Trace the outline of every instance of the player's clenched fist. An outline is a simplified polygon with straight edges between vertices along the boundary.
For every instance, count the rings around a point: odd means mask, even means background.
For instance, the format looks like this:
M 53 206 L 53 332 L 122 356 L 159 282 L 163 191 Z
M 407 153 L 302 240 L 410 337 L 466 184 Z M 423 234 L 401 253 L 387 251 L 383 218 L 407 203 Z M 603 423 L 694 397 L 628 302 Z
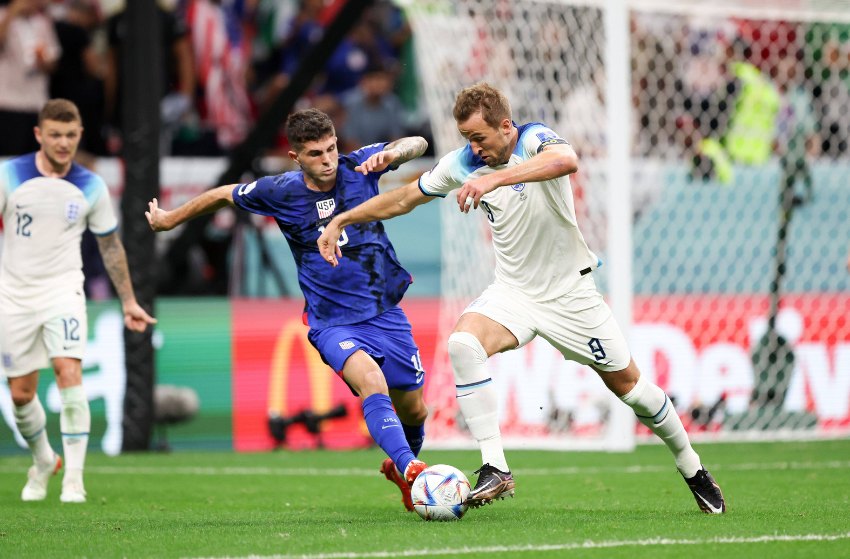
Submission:
M 388 150 L 383 150 L 370 156 L 368 159 L 361 164 L 355 167 L 355 171 L 366 175 L 370 172 L 379 172 L 384 170 L 392 164 L 398 158 L 398 152 L 392 148 Z
M 342 256 L 340 248 L 338 244 L 338 240 L 341 234 L 340 229 L 332 220 L 324 229 L 317 241 L 320 253 L 323 258 L 335 268 L 338 264 L 338 258 Z
M 152 230 L 156 232 L 169 230 L 173 227 L 168 224 L 168 211 L 159 208 L 157 199 L 153 198 L 149 203 L 149 210 L 144 213 Z

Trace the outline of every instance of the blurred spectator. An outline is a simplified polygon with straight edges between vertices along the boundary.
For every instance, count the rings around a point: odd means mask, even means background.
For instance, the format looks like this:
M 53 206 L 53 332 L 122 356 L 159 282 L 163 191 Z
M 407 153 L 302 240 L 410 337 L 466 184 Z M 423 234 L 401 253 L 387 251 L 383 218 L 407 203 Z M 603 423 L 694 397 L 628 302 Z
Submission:
M 724 138 L 726 149 L 734 162 L 750 165 L 761 165 L 767 162 L 773 150 L 773 142 L 776 130 L 776 120 L 780 103 L 780 99 L 776 86 L 754 65 L 746 61 L 737 61 L 732 64 L 734 74 L 741 84 L 740 92 L 735 101 L 734 111 L 730 118 L 727 132 Z
M 342 98 L 345 111 L 345 121 L 340 130 L 342 145 L 341 151 L 348 152 L 362 146 L 382 141 L 386 138 L 398 138 L 405 135 L 405 110 L 400 100 L 393 91 L 394 85 L 394 75 L 379 64 L 373 64 L 364 74 L 355 90 L 350 92 Z
M 255 0 L 253 42 L 251 50 L 252 56 L 252 63 L 258 84 L 263 83 L 277 71 L 276 62 L 278 58 L 275 54 L 286 34 L 286 27 L 295 15 L 298 9 L 298 0 Z
M 197 80 L 201 92 L 199 103 L 201 122 L 194 127 L 195 148 L 191 149 L 192 139 L 185 137 L 193 132 L 184 127 L 177 139 L 175 155 L 212 155 L 231 149 L 245 138 L 250 129 L 252 118 L 252 109 L 247 87 L 247 75 L 250 57 L 250 45 L 243 35 L 241 25 L 242 15 L 232 5 L 226 9 L 220 0 L 189 0 L 186 13 L 190 31 Z M 212 143 L 197 140 L 211 132 L 215 137 Z
M 850 80 L 850 39 L 845 35 L 844 41 L 832 37 L 826 41 L 823 47 L 822 69 L 819 78 L 823 78 L 815 87 L 815 107 L 817 116 L 821 123 L 822 153 L 833 158 L 848 155 L 848 130 L 850 130 Z
M 684 112 L 677 120 L 677 125 L 684 142 L 685 155 L 691 159 L 692 165 L 691 176 L 703 180 L 711 178 L 716 167 L 721 167 L 721 175 L 731 166 L 721 146 L 715 147 L 726 134 L 731 108 L 740 86 L 731 71 L 731 51 L 724 50 L 716 30 L 692 29 L 686 37 L 683 49 L 691 54 L 680 59 L 689 61 L 681 70 L 682 79 L 680 85 L 684 100 L 683 106 Z M 706 150 L 706 140 L 710 144 Z
M 568 140 L 580 156 L 600 157 L 606 154 L 607 123 L 608 119 L 604 102 L 605 96 L 605 67 L 600 65 L 593 72 L 589 80 L 574 87 L 568 95 L 564 104 L 564 119 L 568 132 Z
M 300 61 L 310 49 L 314 45 L 321 39 L 323 32 L 324 0 L 301 0 L 297 11 L 291 19 L 285 26 L 282 43 L 278 52 L 279 63 L 273 76 L 258 95 L 258 101 L 262 111 L 268 107 L 282 90 L 288 86 L 292 75 L 296 70 Z
M 682 137 L 683 128 L 677 126 L 685 123 L 677 119 L 681 116 L 675 108 L 682 102 L 675 93 L 682 91 L 682 81 L 681 72 L 686 68 L 677 62 L 683 58 L 682 20 L 677 16 L 634 12 L 631 17 L 633 102 L 638 120 L 634 130 L 635 144 L 634 153 L 644 156 L 679 158 L 683 145 L 692 138 Z
M 780 157 L 780 163 L 786 182 L 803 182 L 806 198 L 811 198 L 813 186 L 807 155 L 818 156 L 820 151 L 819 128 L 812 106 L 813 98 L 805 83 L 802 66 L 803 51 L 795 51 L 794 55 L 785 57 L 777 61 L 773 77 L 779 88 L 781 101 L 777 124 L 776 151 Z
M 39 149 L 32 133 L 39 111 L 49 98 L 49 76 L 54 70 L 60 54 L 60 47 L 50 18 L 45 14 L 46 0 L 12 0 L 6 7 L 0 7 L 0 123 L 2 130 L 0 137 L 0 155 L 16 155 Z
M 380 19 L 381 12 L 367 10 L 337 47 L 328 60 L 311 94 L 332 95 L 340 99 L 346 93 L 354 89 L 370 65 L 381 64 L 397 73 L 398 62 L 397 55 L 392 44 L 383 35 L 383 23 Z M 302 0 L 299 9 L 288 26 L 288 31 L 281 46 L 279 71 L 261 97 L 261 106 L 265 107 L 286 87 L 303 58 L 321 39 L 326 22 L 331 15 L 329 11 L 333 6 L 325 7 L 321 0 Z
M 332 54 L 325 67 L 325 80 L 320 92 L 333 95 L 340 98 L 355 88 L 370 66 L 381 66 L 392 72 L 397 72 L 398 62 L 389 44 L 380 33 L 380 28 L 373 13 L 367 10 Z
M 176 13 L 158 6 L 162 44 L 160 53 L 161 61 L 150 61 L 162 70 L 162 88 L 160 108 L 162 131 L 160 142 L 160 151 L 167 154 L 171 152 L 171 143 L 174 134 L 179 128 L 181 119 L 191 111 L 195 92 L 195 84 L 192 51 L 188 30 L 185 21 Z M 109 54 L 109 69 L 106 75 L 106 98 L 107 112 L 112 122 L 120 131 L 122 116 L 121 112 L 122 84 L 121 67 L 123 60 L 122 50 L 127 32 L 123 9 L 108 20 Z M 120 152 L 119 146 L 112 146 L 112 152 Z
M 104 112 L 105 96 L 103 79 L 107 70 L 106 57 L 93 46 L 92 35 L 100 22 L 98 11 L 93 0 L 70 0 L 67 4 L 64 18 L 55 22 L 55 30 L 63 53 L 57 67 L 50 80 L 50 97 L 55 98 L 65 98 L 77 104 L 86 130 L 79 148 L 93 155 L 107 155 L 104 133 Z
M 738 36 L 722 50 L 717 50 L 718 37 L 700 36 L 700 40 L 690 46 L 697 61 L 703 48 L 708 47 L 713 54 L 706 65 L 693 64 L 698 74 L 690 76 L 691 90 L 684 107 L 690 110 L 693 121 L 691 148 L 696 147 L 692 176 L 703 179 L 714 178 L 723 184 L 731 184 L 734 179 L 734 164 L 751 165 L 764 165 L 773 152 L 780 98 L 776 86 L 750 60 L 753 50 Z M 679 124 L 684 127 L 687 121 L 683 118 Z M 692 87 L 700 84 L 704 87 Z

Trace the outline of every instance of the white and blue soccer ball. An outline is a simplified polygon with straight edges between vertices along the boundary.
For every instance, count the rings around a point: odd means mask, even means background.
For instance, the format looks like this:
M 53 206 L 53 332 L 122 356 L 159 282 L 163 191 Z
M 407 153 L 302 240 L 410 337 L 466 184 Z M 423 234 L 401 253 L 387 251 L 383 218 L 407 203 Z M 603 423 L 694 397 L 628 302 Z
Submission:
M 470 484 L 464 473 L 453 466 L 442 464 L 427 467 L 418 475 L 411 489 L 411 495 L 414 507 L 417 513 L 425 520 L 448 521 L 461 519 L 468 508 L 464 503 L 470 491 Z

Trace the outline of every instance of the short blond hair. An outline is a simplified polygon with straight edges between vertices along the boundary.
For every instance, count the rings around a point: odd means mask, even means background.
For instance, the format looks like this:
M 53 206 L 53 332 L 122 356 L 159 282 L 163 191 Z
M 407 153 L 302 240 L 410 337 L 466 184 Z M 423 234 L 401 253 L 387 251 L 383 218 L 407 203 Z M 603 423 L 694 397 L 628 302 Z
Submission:
M 48 101 L 43 107 L 39 113 L 38 118 L 38 125 L 41 126 L 44 121 L 49 120 L 68 123 L 71 122 L 82 122 L 78 107 L 72 102 L 66 99 L 56 98 Z

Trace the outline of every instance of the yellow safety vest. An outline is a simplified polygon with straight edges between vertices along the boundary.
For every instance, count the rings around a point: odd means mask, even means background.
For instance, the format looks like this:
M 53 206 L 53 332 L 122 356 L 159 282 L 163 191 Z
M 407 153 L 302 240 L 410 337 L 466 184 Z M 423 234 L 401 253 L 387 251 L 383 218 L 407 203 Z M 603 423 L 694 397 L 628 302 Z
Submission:
M 773 84 L 751 63 L 737 62 L 733 64 L 734 73 L 742 85 L 725 139 L 726 151 L 733 162 L 751 165 L 765 164 L 773 151 L 773 142 L 776 130 L 776 118 L 780 105 L 780 96 Z

